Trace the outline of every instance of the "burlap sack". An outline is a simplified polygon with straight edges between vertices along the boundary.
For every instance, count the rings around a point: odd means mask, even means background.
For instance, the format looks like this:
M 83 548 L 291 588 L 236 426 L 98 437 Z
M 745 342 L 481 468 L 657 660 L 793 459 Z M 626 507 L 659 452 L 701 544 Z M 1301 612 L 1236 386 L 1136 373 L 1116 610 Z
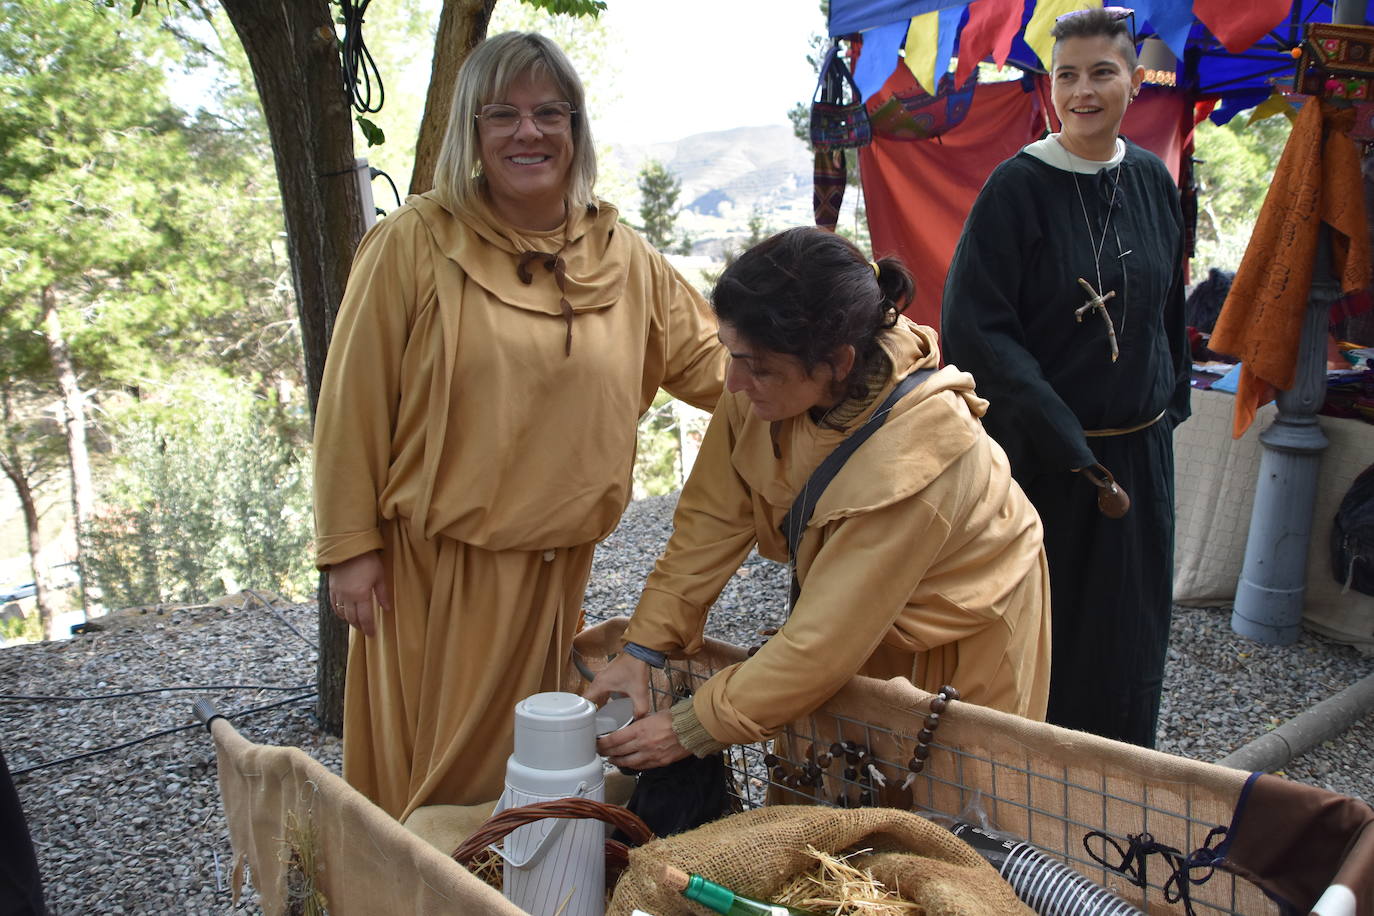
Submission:
M 870 849 L 875 855 L 850 860 L 859 868 L 873 863 L 876 877 L 905 898 L 923 905 L 927 914 L 1015 914 L 1019 916 L 1030 913 L 992 867 L 978 853 L 943 828 L 911 812 L 885 808 L 842 809 L 799 805 L 758 808 L 722 819 L 692 831 L 647 844 L 630 852 L 630 866 L 617 883 L 607 916 L 628 916 L 636 908 L 661 916 L 710 912 L 657 883 L 660 866 L 667 863 L 690 873 L 698 873 L 741 894 L 758 899 L 770 899 L 799 874 L 813 870 L 817 863 L 806 851 L 807 844 L 830 854 Z

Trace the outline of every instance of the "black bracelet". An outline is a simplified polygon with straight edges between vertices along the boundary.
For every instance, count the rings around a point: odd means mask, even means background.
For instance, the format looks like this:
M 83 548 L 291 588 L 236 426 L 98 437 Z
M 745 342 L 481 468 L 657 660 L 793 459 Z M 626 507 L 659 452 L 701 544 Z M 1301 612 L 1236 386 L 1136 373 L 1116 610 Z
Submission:
M 665 667 L 667 659 L 664 653 L 654 650 L 633 642 L 627 642 L 624 646 L 624 650 L 627 654 L 648 664 L 653 667 L 661 669 Z

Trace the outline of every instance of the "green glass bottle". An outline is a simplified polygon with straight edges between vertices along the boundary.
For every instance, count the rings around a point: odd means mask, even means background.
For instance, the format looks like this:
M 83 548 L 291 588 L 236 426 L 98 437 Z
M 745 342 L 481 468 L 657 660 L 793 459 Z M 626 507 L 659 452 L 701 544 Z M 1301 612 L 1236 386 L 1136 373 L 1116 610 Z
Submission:
M 723 886 L 710 881 L 697 874 L 691 874 L 686 887 L 681 890 L 682 895 L 718 913 L 728 916 L 818 916 L 812 912 L 779 904 L 767 903 L 740 896 Z

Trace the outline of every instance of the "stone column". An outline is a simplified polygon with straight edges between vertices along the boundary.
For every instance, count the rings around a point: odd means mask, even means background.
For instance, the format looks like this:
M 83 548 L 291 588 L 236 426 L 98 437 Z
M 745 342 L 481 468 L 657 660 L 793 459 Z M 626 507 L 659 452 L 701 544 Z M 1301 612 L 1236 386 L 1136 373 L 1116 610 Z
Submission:
M 1259 437 L 1263 450 L 1241 578 L 1237 588 L 1231 625 L 1235 632 L 1263 643 L 1285 645 L 1295 642 L 1300 632 L 1305 591 L 1305 575 L 1321 454 L 1329 444 L 1316 419 L 1326 391 L 1326 339 L 1330 306 L 1340 295 L 1339 285 L 1332 275 L 1329 228 L 1321 226 L 1307 311 L 1304 319 L 1294 385 L 1277 396 L 1278 416 Z

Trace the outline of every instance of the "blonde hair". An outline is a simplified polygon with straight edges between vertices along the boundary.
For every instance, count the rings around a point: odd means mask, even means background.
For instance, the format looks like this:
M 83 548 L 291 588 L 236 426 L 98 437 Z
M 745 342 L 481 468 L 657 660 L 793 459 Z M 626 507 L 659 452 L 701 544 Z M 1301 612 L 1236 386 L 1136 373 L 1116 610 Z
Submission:
M 548 78 L 574 109 L 571 126 L 573 152 L 566 193 L 569 208 L 595 205 L 596 158 L 590 128 L 586 117 L 584 88 L 569 59 L 553 41 L 537 33 L 507 32 L 489 38 L 474 49 L 462 65 L 457 78 L 448 123 L 436 165 L 433 187 L 440 202 L 457 213 L 471 213 L 477 208 L 485 181 L 482 171 L 476 116 L 483 105 L 499 102 L 512 84 L 524 77 Z

